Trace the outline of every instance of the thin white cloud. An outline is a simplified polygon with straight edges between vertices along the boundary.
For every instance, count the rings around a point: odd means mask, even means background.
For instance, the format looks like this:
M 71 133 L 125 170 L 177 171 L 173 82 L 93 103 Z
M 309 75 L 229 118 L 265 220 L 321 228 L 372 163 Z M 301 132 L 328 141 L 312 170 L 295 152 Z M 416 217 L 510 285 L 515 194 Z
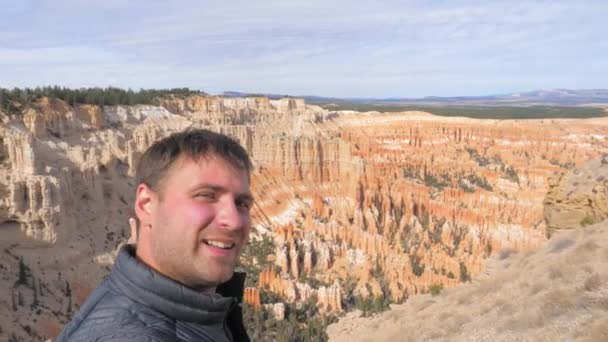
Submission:
M 89 64 L 111 61 L 119 62 L 120 61 L 126 61 L 134 58 L 133 53 L 113 51 L 93 46 L 86 46 L 72 46 L 64 47 L 42 48 L 18 49 L 4 49 L 0 48 L 0 65 L 44 65 L 48 66 L 52 65 Z
M 601 1 L 492 1 L 315 1 L 173 1 L 113 1 L 57 0 L 52 2 L 10 2 L 0 24 L 0 69 L 4 85 L 63 83 L 67 85 L 112 84 L 127 87 L 155 87 L 190 86 L 213 92 L 232 89 L 297 94 L 316 94 L 334 96 L 404 96 L 482 94 L 491 89 L 525 90 L 540 87 L 604 87 L 608 69 L 601 56 L 608 52 L 605 36 L 608 32 L 603 22 L 608 12 L 608 3 Z

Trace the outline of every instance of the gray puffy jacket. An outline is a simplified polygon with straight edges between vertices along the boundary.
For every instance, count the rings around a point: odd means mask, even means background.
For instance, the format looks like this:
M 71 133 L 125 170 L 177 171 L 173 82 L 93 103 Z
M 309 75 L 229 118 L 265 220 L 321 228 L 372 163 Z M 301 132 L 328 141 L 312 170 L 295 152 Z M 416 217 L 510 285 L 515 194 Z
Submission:
M 98 341 L 127 341 L 131 342 L 148 341 L 250 341 L 243 326 L 241 304 L 245 275 L 237 272 L 230 281 L 219 286 L 216 294 L 208 294 L 200 293 L 173 281 L 136 260 L 134 247 L 127 245 L 121 249 L 111 272 L 85 302 L 71 321 L 57 338 L 55 342 Z

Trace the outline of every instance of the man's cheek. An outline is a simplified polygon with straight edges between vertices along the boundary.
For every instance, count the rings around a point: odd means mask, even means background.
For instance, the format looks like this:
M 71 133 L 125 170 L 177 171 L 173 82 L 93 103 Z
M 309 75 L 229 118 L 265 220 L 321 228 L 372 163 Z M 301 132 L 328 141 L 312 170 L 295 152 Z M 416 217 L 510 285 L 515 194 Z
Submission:
M 182 208 L 182 219 L 188 223 L 197 227 L 202 225 L 205 226 L 211 221 L 213 220 L 213 209 L 206 206 L 196 205 L 189 205 Z

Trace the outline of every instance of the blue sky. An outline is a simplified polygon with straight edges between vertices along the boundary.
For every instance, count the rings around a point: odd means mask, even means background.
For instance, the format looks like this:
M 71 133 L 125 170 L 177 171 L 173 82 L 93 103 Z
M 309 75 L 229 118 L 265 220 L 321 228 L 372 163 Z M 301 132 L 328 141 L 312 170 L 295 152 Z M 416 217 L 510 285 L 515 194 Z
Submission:
M 413 1 L 278 0 L 274 1 L 128 0 L 0 0 L 0 87 L 58 84 L 71 87 L 112 85 L 127 88 L 191 87 L 215 94 L 228 90 L 298 95 L 316 95 L 346 97 L 407 97 L 499 94 L 525 90 L 563 88 L 579 89 L 608 88 L 608 23 L 608 1 L 443 1 L 439 0 Z

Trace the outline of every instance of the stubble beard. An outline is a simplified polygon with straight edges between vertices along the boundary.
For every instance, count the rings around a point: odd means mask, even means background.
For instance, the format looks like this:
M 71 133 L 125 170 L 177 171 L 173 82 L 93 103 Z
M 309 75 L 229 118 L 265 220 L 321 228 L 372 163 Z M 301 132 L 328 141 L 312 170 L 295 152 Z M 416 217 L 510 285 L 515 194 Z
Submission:
M 202 242 L 192 248 L 185 248 L 180 245 L 179 240 L 170 240 L 174 243 L 167 243 L 169 239 L 165 238 L 156 239 L 153 251 L 160 269 L 158 271 L 164 275 L 188 287 L 198 290 L 203 291 L 214 287 L 229 280 L 232 276 L 237 263 L 241 248 L 237 247 L 236 255 L 235 259 L 216 259 L 212 257 L 203 257 L 203 248 L 205 248 Z
M 158 271 L 171 279 L 189 287 L 192 287 L 194 270 L 188 268 L 188 258 L 183 254 L 185 249 L 183 248 L 178 248 L 174 247 L 174 244 L 168 244 L 168 239 L 163 237 L 155 239 L 153 251 L 154 257 L 159 267 Z

